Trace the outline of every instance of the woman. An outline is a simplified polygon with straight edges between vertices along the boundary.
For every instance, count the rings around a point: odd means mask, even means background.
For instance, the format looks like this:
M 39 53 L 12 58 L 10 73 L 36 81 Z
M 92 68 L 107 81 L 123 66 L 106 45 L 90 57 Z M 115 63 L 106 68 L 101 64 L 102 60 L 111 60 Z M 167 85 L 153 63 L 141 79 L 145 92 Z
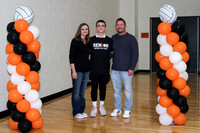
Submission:
M 79 25 L 79 26 L 75 36 L 72 40 L 71 42 L 69 58 L 72 72 L 73 87 L 72 94 L 72 98 L 73 116 L 80 119 L 82 119 L 88 117 L 86 113 L 84 113 L 85 105 L 85 100 L 84 96 L 85 90 L 86 89 L 89 75 L 89 39 L 90 33 L 89 26 L 85 23 L 83 23 Z

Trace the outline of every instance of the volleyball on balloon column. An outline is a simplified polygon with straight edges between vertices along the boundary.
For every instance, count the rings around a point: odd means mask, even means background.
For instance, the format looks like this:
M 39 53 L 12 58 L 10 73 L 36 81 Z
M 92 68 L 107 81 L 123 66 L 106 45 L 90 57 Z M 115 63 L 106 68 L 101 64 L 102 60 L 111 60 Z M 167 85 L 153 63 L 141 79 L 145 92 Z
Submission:
M 157 87 L 156 92 L 158 96 L 158 103 L 156 107 L 156 111 L 159 115 L 159 122 L 163 125 L 167 125 L 174 124 L 181 125 L 185 123 L 186 119 L 185 113 L 189 110 L 189 106 L 188 106 L 186 97 L 190 95 L 190 88 L 187 84 L 188 77 L 187 68 L 187 64 L 186 64 L 189 60 L 189 53 L 185 50 L 187 50 L 187 34 L 185 31 L 185 26 L 183 22 L 176 20 L 177 18 L 175 8 L 170 5 L 165 5 L 160 8 L 159 15 L 162 22 L 159 24 L 157 29 L 159 34 L 157 37 L 157 42 L 159 46 L 159 50 L 155 54 L 155 59 L 158 63 L 160 68 L 157 72 L 157 76 L 158 78 L 157 82 L 159 86 Z
M 37 39 L 39 35 L 39 29 L 35 26 L 30 25 L 33 20 L 34 15 L 32 9 L 27 6 L 19 6 L 14 12 L 14 21 L 9 23 L 7 26 L 7 40 L 8 42 L 5 49 L 7 54 L 7 64 L 8 62 L 7 70 L 10 75 L 10 79 L 7 83 L 8 96 L 7 107 L 11 112 L 11 117 L 8 123 L 9 127 L 14 130 L 19 130 L 22 132 L 29 132 L 32 128 L 35 129 L 41 128 L 43 124 L 43 120 L 41 116 L 42 109 L 42 102 L 39 97 L 39 87 L 40 89 L 39 72 L 41 65 L 39 61 L 38 62 L 40 47 L 41 47 L 40 43 Z

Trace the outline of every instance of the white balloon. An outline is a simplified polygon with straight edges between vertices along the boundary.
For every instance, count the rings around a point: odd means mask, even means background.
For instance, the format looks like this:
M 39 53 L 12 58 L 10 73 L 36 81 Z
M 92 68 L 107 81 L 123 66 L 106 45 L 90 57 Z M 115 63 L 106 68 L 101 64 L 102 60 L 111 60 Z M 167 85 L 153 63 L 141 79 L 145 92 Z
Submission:
M 159 103 L 160 96 L 158 96 L 157 100 Z
M 39 35 L 39 29 L 35 26 L 32 25 L 28 27 L 28 31 L 32 32 L 32 33 L 34 37 L 34 39 L 37 39 Z
M 39 109 L 40 114 L 42 114 L 42 109 Z
M 185 71 L 181 73 L 179 73 L 179 77 L 181 77 L 185 79 L 187 81 L 189 77 L 188 73 Z
M 162 114 L 159 116 L 159 122 L 163 125 L 169 125 L 173 122 L 173 118 L 169 115 L 166 113 Z
M 30 83 L 26 82 L 28 81 L 24 81 L 20 83 L 19 83 L 17 87 L 17 90 L 22 94 L 26 94 L 31 90 L 31 86 Z
M 31 104 L 31 108 L 34 108 L 40 110 L 42 106 L 42 102 L 39 98 L 38 100 L 32 103 Z
M 180 61 L 180 62 L 173 65 L 173 68 L 177 69 L 179 72 L 180 73 L 184 72 L 185 70 L 186 72 L 187 67 L 186 63 L 184 61 Z
M 12 74 L 16 73 L 16 66 L 8 64 L 7 69 L 8 73 L 12 75 Z
M 31 103 L 32 103 L 38 100 L 39 98 L 39 93 L 35 90 L 31 90 L 25 95 L 25 99 Z
M 10 78 L 11 82 L 15 85 L 17 85 L 25 80 L 25 77 L 17 74 L 18 73 L 15 73 L 11 75 Z
M 166 37 L 166 35 L 159 34 L 157 37 L 157 43 L 160 45 L 167 44 Z
M 169 55 L 169 59 L 171 63 L 175 64 L 181 61 L 182 59 L 182 55 L 178 52 L 173 52 Z
M 164 56 L 169 56 L 173 51 L 173 47 L 171 45 L 167 44 L 162 44 L 164 45 L 161 45 L 160 49 L 160 53 Z
M 156 112 L 161 115 L 162 114 L 167 113 L 167 108 L 163 107 L 159 104 L 157 104 L 156 108 Z

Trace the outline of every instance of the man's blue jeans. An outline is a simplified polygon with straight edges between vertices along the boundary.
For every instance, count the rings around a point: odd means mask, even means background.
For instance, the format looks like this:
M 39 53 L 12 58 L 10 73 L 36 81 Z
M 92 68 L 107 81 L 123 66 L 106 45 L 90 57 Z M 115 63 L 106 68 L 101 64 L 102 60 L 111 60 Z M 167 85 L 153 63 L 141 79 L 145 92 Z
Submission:
M 73 83 L 72 96 L 72 102 L 73 112 L 73 116 L 74 116 L 79 113 L 83 113 L 85 108 L 85 101 L 84 94 L 86 89 L 89 76 L 89 72 L 77 72 L 78 77 L 76 78 L 78 79 L 73 79 Z
M 133 103 L 133 99 L 132 84 L 133 75 L 129 76 L 128 75 L 128 71 L 120 71 L 112 70 L 111 75 L 111 77 L 114 89 L 114 99 L 115 109 L 120 110 L 121 110 L 122 106 L 122 100 L 121 96 L 122 82 L 123 82 L 125 90 L 124 89 L 125 93 L 125 107 L 124 111 L 127 110 L 127 111 L 131 111 L 131 108 Z

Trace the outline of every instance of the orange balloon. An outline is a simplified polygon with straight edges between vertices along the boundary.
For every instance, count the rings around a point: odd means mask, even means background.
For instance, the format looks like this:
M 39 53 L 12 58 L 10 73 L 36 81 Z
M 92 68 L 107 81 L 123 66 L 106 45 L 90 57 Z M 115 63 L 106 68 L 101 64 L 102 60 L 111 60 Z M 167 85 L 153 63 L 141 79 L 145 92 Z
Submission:
M 34 52 L 32 53 L 37 53 L 40 49 L 41 46 L 39 41 L 35 40 L 34 40 L 29 44 L 27 44 L 27 51 Z
M 22 43 L 27 44 L 31 43 L 33 41 L 34 37 L 32 33 L 33 32 L 31 32 L 27 30 L 23 31 L 21 34 L 20 32 L 19 38 Z
M 16 21 L 14 25 L 15 30 L 19 33 L 24 32 L 22 31 L 27 30 L 29 25 L 27 21 L 23 19 L 20 19 Z
M 37 55 L 36 56 L 36 61 L 39 57 L 39 53 L 37 52 L 33 54 Z
M 181 112 L 178 116 L 173 118 L 173 120 L 177 125 L 181 125 L 185 123 L 186 119 L 186 116 L 182 113 Z
M 170 32 L 168 35 L 167 33 L 166 40 L 168 43 L 168 44 L 173 45 L 179 42 L 179 35 L 178 34 L 174 32 Z
M 11 65 L 16 65 L 21 62 L 22 58 L 21 60 L 21 56 L 14 53 L 10 53 L 7 57 L 7 62 Z
M 35 71 L 31 71 L 25 76 L 25 80 L 31 84 L 33 84 L 39 81 L 39 74 Z
M 168 95 L 162 95 L 164 96 L 160 96 L 159 102 L 162 107 L 169 107 L 173 102 L 174 101 L 167 96 Z
M 155 55 L 155 60 L 158 62 L 160 62 L 163 57 L 163 55 L 159 52 L 161 51 L 157 51 Z
M 169 68 L 166 72 L 166 77 L 170 80 L 174 80 L 178 78 L 179 77 L 179 73 L 178 70 L 177 70 L 174 68 Z
M 8 98 L 11 102 L 16 103 L 22 99 L 23 99 L 23 95 L 16 90 L 18 89 L 13 89 L 11 90 L 10 90 L 8 94 Z
M 180 54 L 184 54 L 186 52 L 187 48 L 186 44 L 183 42 L 180 42 L 176 43 L 173 47 L 173 51 L 175 52 L 179 52 Z
M 18 130 L 18 126 L 19 122 L 16 122 L 11 119 L 13 118 L 10 118 L 8 123 L 10 128 L 14 130 Z
M 23 62 L 19 63 L 16 67 L 16 71 L 19 75 L 24 76 L 30 72 L 30 66 L 26 63 Z
M 7 83 L 7 87 L 8 91 L 12 90 L 13 89 L 17 89 L 17 85 L 13 84 L 10 79 Z
M 172 67 L 173 65 L 170 61 L 168 57 L 163 57 L 159 63 L 159 65 L 162 70 L 166 70 Z
M 180 77 L 178 78 L 172 82 L 173 87 L 174 87 L 179 90 L 181 90 L 185 88 L 186 86 L 186 80 L 184 78 Z
M 26 112 L 26 117 L 29 121 L 33 122 L 38 120 L 40 117 L 40 113 L 37 109 L 33 108 L 30 109 L 30 110 Z
M 166 22 L 163 22 L 159 24 L 158 27 L 158 32 L 163 35 L 166 35 L 170 33 L 172 29 L 171 25 L 170 24 Z
M 27 112 L 30 108 L 31 106 L 31 104 L 25 99 L 20 100 L 16 105 L 17 109 L 17 110 L 23 113 Z
M 157 82 L 158 86 L 159 84 L 160 79 L 158 77 Z
M 166 95 L 167 91 L 167 90 L 162 89 L 159 87 L 157 87 L 157 95 L 161 96 Z
M 186 52 L 182 54 L 182 62 L 183 60 L 186 64 L 188 62 L 190 57 L 188 53 L 189 52 Z
M 14 45 L 10 43 L 9 42 L 6 46 L 6 52 L 7 54 L 14 53 L 13 49 Z
M 43 119 L 40 117 L 39 119 L 33 122 L 32 123 L 32 128 L 37 129 L 41 128 L 43 124 Z
M 31 89 L 37 90 L 38 91 L 40 87 L 40 81 L 37 82 L 33 84 L 31 84 Z
M 170 116 L 175 117 L 179 115 L 180 113 L 180 108 L 174 104 L 170 105 L 167 109 L 167 112 Z
M 179 89 L 179 94 L 185 97 L 189 96 L 189 95 L 191 91 L 189 86 L 187 84 L 184 89 L 180 90 Z

